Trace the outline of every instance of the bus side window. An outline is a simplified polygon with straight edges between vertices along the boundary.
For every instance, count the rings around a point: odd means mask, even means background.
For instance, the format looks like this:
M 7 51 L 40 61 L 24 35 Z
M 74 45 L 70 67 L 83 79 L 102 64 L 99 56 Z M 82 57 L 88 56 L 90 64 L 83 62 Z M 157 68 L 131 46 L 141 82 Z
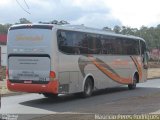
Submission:
M 80 54 L 88 54 L 88 47 L 87 34 L 83 33 L 79 33 L 79 37 L 76 38 L 79 38 L 78 43 L 79 48 L 80 52 Z
M 146 44 L 142 41 L 140 41 L 141 51 L 142 61 L 145 62 L 147 61 L 145 60 L 146 58 L 145 59 L 146 54 L 145 56 L 146 50 Z
M 101 49 L 102 53 L 103 54 L 114 54 L 115 52 L 115 48 L 113 42 L 114 38 L 109 36 L 103 35 L 105 36 L 101 36 L 101 44 L 102 48 L 101 46 L 102 51 Z
M 138 40 L 130 39 L 125 39 L 122 41 L 123 45 L 122 44 L 123 48 L 122 46 L 123 50 L 122 49 L 123 53 L 123 54 L 130 55 L 139 55 L 140 54 L 139 49 L 139 41 Z
M 144 42 L 142 41 L 140 41 L 141 49 L 141 55 L 145 55 L 144 54 L 146 51 L 146 46 Z
M 83 43 L 84 37 L 84 33 L 78 32 L 74 32 L 73 41 L 74 53 L 76 54 L 80 54 L 83 53 L 81 54 L 85 53 L 83 51 Z
M 73 38 L 74 34 L 72 32 L 68 31 L 62 31 L 64 30 L 60 31 L 62 30 L 58 31 L 58 42 L 59 48 L 62 52 L 72 54 L 74 53 L 73 42 Z

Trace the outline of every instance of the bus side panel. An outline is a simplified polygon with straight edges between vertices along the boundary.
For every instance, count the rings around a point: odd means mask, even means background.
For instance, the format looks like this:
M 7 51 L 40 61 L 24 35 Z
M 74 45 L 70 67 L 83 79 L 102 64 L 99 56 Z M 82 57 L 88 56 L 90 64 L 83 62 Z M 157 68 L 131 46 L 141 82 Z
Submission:
M 73 93 L 81 91 L 79 90 L 81 85 L 80 86 L 79 79 L 79 72 L 78 63 L 78 59 L 77 55 L 66 55 L 62 53 L 59 52 L 59 86 L 60 84 L 59 88 L 59 92 L 62 93 Z
M 56 29 L 54 29 L 52 30 L 51 45 L 52 46 L 51 49 L 50 53 L 51 55 L 51 71 L 54 71 L 56 75 L 56 78 L 54 79 L 58 80 L 59 79 L 58 75 L 59 77 L 59 66 L 58 68 L 59 64 L 58 65 L 59 61 L 59 56 L 58 52 L 57 39 L 57 35 L 56 31 L 57 33 Z
M 128 84 L 132 83 L 132 76 L 131 65 L 130 63 L 132 62 L 130 57 L 128 56 L 108 56 L 98 55 L 94 55 L 91 57 L 89 57 L 81 55 L 66 55 L 62 53 L 59 53 L 59 74 L 60 92 L 61 92 L 73 93 L 83 91 L 83 87 L 84 81 L 87 75 L 91 75 L 93 76 L 95 89 L 109 88 L 112 87 L 119 86 L 124 84 L 128 85 Z M 100 67 L 106 69 L 104 70 L 109 71 L 118 76 L 120 77 L 116 79 L 115 79 L 110 76 L 103 71 Z M 94 60 L 97 60 L 97 64 L 95 64 Z M 99 63 L 99 68 L 98 66 Z M 65 58 L 65 62 L 64 60 Z M 123 80 L 124 78 L 124 82 Z
M 88 63 L 87 61 L 84 70 L 85 74 L 84 76 L 88 74 L 92 74 L 94 78 L 95 83 L 95 87 L 96 89 L 100 89 L 105 88 L 118 86 L 122 84 L 128 84 L 132 82 L 131 79 L 130 62 L 131 60 L 129 56 L 125 57 L 127 56 L 121 57 L 123 56 L 108 56 L 98 55 L 94 55 L 90 58 L 89 59 L 88 57 L 89 61 Z M 86 58 L 83 56 L 82 58 L 81 56 L 82 61 L 84 62 Z M 119 78 L 113 79 L 116 77 L 114 76 L 119 76 Z M 127 79 L 129 81 L 123 81 L 123 79 Z M 111 77 L 108 73 L 112 74 L 112 76 Z M 121 80 L 121 81 L 119 80 L 120 78 Z M 112 77 L 113 76 L 115 77 Z

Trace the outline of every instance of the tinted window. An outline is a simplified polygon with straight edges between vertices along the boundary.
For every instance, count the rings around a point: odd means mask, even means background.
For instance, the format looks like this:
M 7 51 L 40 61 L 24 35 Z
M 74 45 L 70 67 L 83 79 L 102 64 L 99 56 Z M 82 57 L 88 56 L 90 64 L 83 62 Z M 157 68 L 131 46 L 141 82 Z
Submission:
M 58 45 L 60 50 L 63 52 L 70 54 L 102 54 L 121 55 L 139 55 L 140 52 L 139 47 L 139 40 L 137 40 L 126 38 L 117 37 L 104 35 L 100 35 L 87 33 L 71 31 L 59 30 L 57 33 Z M 146 48 L 145 44 L 142 40 L 141 46 L 141 50 L 143 54 Z
M 59 30 L 57 34 L 58 43 L 59 49 L 63 52 L 71 54 L 85 54 L 88 50 L 88 44 L 86 39 L 87 39 L 84 33 L 77 32 L 67 31 Z
M 101 36 L 102 48 L 102 54 L 122 54 L 122 46 L 121 42 L 119 38 L 117 38 L 110 36 Z
M 145 42 L 141 41 L 140 40 L 141 48 L 141 54 L 144 54 L 146 50 L 146 46 Z
M 101 52 L 101 45 L 102 47 L 101 42 L 98 36 L 94 34 L 89 34 L 87 35 L 88 47 L 88 54 L 100 54 Z
M 73 42 L 73 34 L 71 32 L 59 31 L 58 34 L 57 39 L 58 37 L 58 41 L 59 49 L 63 52 L 70 53 L 74 53 Z
M 76 38 L 73 39 L 74 43 L 73 45 L 75 48 L 75 53 L 78 54 L 87 54 L 88 49 L 88 45 L 87 36 L 85 33 L 77 32 L 76 33 Z M 78 53 L 76 52 L 79 51 Z
M 122 48 L 123 50 L 121 38 L 116 38 L 113 42 L 114 47 L 115 51 L 115 54 L 122 54 Z
M 98 36 L 94 34 L 89 34 L 80 32 L 68 31 L 59 30 L 57 34 L 58 42 L 59 49 L 63 52 L 71 54 L 100 54 L 101 50 L 101 40 L 100 42 L 99 36 Z
M 139 53 L 139 40 L 129 39 L 128 38 L 124 38 L 122 41 L 123 47 L 122 46 L 123 50 L 123 54 L 128 55 L 139 55 L 140 51 Z
M 104 54 L 109 54 L 113 53 L 112 40 L 112 38 L 107 36 L 101 36 L 101 40 L 102 46 L 101 53 Z

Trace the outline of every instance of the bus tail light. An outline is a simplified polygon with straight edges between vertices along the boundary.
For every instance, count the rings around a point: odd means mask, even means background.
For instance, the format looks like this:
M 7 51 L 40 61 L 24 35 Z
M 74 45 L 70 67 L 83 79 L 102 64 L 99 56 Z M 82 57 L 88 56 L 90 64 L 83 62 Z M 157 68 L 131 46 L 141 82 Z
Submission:
M 56 78 L 56 73 L 54 71 L 50 71 L 50 80 L 54 80 L 55 76 Z

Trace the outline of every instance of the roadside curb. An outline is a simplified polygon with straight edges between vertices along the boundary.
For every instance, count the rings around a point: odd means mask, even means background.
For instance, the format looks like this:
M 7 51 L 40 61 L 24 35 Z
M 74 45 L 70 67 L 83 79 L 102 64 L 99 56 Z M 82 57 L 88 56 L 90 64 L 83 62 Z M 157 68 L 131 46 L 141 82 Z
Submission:
M 159 79 L 160 79 L 160 77 L 155 77 L 151 78 L 147 78 L 147 80 Z
M 1 97 L 6 97 L 19 95 L 28 94 L 30 93 L 20 92 L 14 92 L 11 91 L 7 92 L 3 94 L 1 94 Z M 6 79 L 4 79 L 1 81 L 5 83 L 3 84 L 6 84 Z M 0 88 L 0 92 L 2 90 L 3 92 L 3 86 L 1 90 Z M 5 89 L 7 89 L 7 86 L 5 86 Z
M 1 94 L 1 97 L 5 97 L 14 96 L 26 94 L 28 94 L 30 93 L 18 92 L 17 93 L 13 93 Z

